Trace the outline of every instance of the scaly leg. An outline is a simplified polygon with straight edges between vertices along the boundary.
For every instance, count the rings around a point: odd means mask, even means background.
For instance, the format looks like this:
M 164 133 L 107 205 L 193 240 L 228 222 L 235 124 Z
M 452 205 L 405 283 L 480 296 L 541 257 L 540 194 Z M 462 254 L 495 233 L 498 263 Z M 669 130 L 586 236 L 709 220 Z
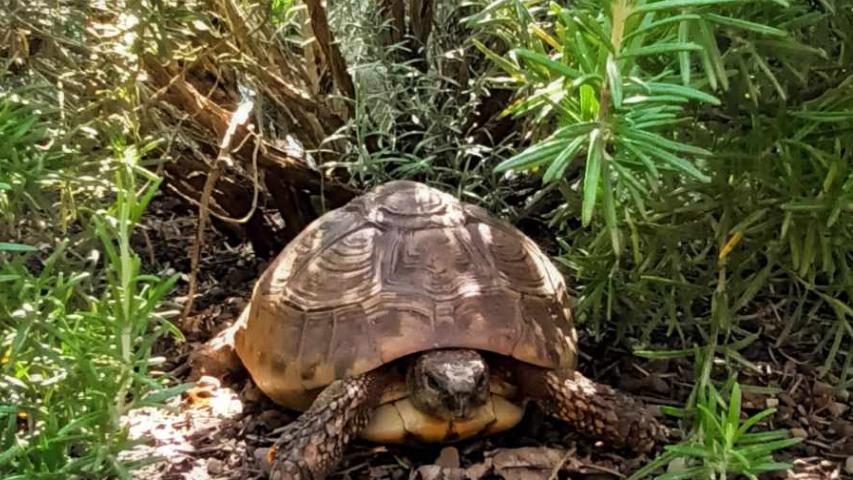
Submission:
M 287 426 L 283 434 L 270 450 L 268 457 L 272 464 L 270 475 L 270 480 L 321 480 L 329 474 L 341 460 L 345 445 L 367 425 L 371 414 L 381 397 L 386 381 L 384 372 L 380 370 L 336 381 L 323 390 L 309 409 L 295 421 Z
M 594 436 L 641 453 L 646 453 L 653 449 L 656 443 L 667 438 L 670 432 L 645 407 L 641 402 L 606 385 L 596 383 L 576 371 L 566 372 L 538 369 L 525 372 L 528 376 L 525 383 L 534 400 L 538 402 L 548 414 L 567 422 L 580 432 Z

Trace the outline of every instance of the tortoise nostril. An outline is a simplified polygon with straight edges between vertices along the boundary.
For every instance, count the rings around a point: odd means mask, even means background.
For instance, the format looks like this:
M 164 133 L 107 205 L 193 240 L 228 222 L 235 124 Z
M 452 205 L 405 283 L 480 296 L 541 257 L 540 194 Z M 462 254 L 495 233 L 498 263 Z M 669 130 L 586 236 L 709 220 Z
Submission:
M 453 410 L 456 417 L 461 419 L 467 417 L 469 412 L 469 400 L 468 396 L 464 394 L 461 394 L 454 397 L 454 406 Z

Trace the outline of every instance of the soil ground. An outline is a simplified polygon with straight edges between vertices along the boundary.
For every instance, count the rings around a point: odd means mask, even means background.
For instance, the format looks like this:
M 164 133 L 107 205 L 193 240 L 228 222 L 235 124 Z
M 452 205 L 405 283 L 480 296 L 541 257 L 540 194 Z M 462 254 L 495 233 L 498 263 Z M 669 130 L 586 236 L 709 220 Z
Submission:
M 170 409 L 139 409 L 126 419 L 133 436 L 149 439 L 128 455 L 141 460 L 163 459 L 136 471 L 136 478 L 150 480 L 206 479 L 223 480 L 265 478 L 265 450 L 277 437 L 275 431 L 295 418 L 296 413 L 283 410 L 264 397 L 244 372 L 220 378 L 202 377 L 193 389 L 169 402 Z M 555 478 L 598 479 L 622 478 L 648 461 L 574 434 L 571 429 L 530 408 L 521 425 L 507 433 L 448 446 L 404 447 L 356 443 L 348 449 L 346 458 L 333 478 L 384 479 L 420 478 L 425 480 L 474 478 L 549 479 Z M 766 478 L 827 479 L 853 478 L 853 414 L 849 392 L 834 394 L 831 387 L 816 377 L 817 366 L 808 361 L 816 346 L 809 337 L 776 349 L 773 337 L 762 337 L 742 353 L 751 366 L 745 366 L 740 378 L 742 384 L 775 388 L 776 392 L 745 392 L 744 410 L 751 413 L 771 405 L 779 409 L 766 428 L 789 428 L 793 434 L 805 440 L 776 459 L 794 462 L 794 469 L 770 475 Z M 228 245 L 224 236 L 211 229 L 207 235 L 198 273 L 199 285 L 193 315 L 181 325 L 186 341 L 163 340 L 157 352 L 168 360 L 162 369 L 181 381 L 194 380 L 188 360 L 192 352 L 235 320 L 249 299 L 253 283 L 269 261 L 255 258 L 247 245 Z M 582 356 L 579 368 L 592 379 L 618 387 L 655 405 L 681 405 L 691 391 L 693 364 L 685 360 L 644 360 L 614 346 L 610 337 L 597 342 L 581 333 Z M 151 204 L 137 243 L 149 272 L 189 271 L 188 257 L 196 226 L 196 215 L 174 198 L 160 196 Z M 183 302 L 187 283 L 181 282 L 173 301 Z M 673 428 L 679 427 L 673 418 L 664 419 Z

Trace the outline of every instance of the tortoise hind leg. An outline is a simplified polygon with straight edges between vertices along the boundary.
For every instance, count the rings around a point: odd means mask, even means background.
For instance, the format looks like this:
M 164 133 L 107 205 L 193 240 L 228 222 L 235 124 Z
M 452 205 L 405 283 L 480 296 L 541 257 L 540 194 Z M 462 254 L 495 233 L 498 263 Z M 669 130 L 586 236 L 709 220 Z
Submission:
M 667 438 L 670 432 L 645 407 L 641 402 L 606 385 L 596 383 L 576 371 L 571 372 L 538 369 L 524 374 L 529 375 L 524 383 L 533 389 L 533 398 L 542 406 L 546 413 L 567 422 L 580 432 L 600 438 L 619 446 L 626 447 L 636 452 L 646 453 L 653 449 L 656 443 Z
M 379 403 L 386 381 L 386 373 L 380 370 L 366 373 L 358 376 L 335 381 L 323 390 L 308 410 L 292 423 L 286 426 L 282 435 L 267 455 L 272 464 L 270 474 L 270 480 L 321 480 L 333 470 L 342 458 L 344 447 L 367 425 L 374 407 Z

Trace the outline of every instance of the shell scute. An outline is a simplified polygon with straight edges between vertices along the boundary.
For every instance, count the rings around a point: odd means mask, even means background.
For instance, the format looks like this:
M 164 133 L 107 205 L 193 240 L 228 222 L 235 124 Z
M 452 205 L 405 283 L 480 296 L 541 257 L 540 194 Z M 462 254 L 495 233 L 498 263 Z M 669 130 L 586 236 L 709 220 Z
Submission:
M 286 282 L 282 281 L 278 291 L 292 303 L 305 310 L 314 310 L 334 308 L 342 304 L 351 304 L 376 293 L 380 287 L 378 276 L 379 267 L 374 261 L 376 238 L 381 234 L 378 229 L 371 227 L 364 227 L 346 233 L 337 237 L 336 241 L 326 246 L 321 253 L 308 253 L 309 258 L 304 261 L 301 269 L 291 274 Z

